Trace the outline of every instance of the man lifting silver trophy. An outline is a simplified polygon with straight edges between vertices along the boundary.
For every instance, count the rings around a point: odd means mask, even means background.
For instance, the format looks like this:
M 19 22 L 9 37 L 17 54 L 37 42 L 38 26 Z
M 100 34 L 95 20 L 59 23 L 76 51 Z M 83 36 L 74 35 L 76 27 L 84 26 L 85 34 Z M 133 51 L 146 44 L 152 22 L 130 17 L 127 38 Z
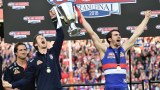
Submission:
M 81 28 L 77 27 L 76 28 L 75 22 L 78 23 L 78 17 L 75 7 L 76 9 L 75 5 L 74 7 L 72 2 L 64 2 L 66 3 L 61 3 L 63 4 L 52 6 L 54 7 L 50 10 L 53 11 L 56 13 L 56 18 L 57 16 L 56 20 L 57 18 L 57 28 L 60 28 L 62 25 L 62 21 L 64 21 L 67 25 L 69 28 L 68 30 L 70 38 L 71 37 L 77 36 L 81 36 L 80 32 L 81 30 Z

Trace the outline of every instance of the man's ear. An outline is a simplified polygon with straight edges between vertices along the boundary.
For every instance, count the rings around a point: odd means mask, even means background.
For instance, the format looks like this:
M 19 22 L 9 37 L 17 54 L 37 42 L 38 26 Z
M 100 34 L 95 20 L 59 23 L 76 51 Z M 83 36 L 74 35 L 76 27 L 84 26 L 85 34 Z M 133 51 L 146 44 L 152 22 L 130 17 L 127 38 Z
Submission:
M 17 57 L 17 52 L 15 54 Z
M 110 38 L 107 39 L 110 41 L 112 41 L 112 39 Z
M 37 42 L 34 46 L 38 46 Z

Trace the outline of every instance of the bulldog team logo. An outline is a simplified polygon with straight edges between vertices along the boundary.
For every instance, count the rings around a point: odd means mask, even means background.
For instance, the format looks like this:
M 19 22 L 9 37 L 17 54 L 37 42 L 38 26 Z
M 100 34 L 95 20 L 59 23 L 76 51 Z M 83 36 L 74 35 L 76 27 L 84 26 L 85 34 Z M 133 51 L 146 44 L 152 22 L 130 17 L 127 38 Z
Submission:
M 14 75 L 19 74 L 21 72 L 19 70 L 15 70 L 14 73 Z
M 136 0 L 47 0 L 50 4 L 54 5 L 56 4 L 60 4 L 64 2 L 71 1 L 75 3 L 77 7 L 81 10 L 82 14 L 87 18 L 94 18 L 101 17 L 110 16 L 112 14 L 116 14 L 120 15 L 121 13 L 121 4 L 132 3 L 136 3 Z
M 21 73 L 20 72 L 19 67 L 14 67 L 13 69 L 14 75 Z
M 27 5 L 28 6 L 29 6 L 29 2 L 9 2 L 7 5 L 10 7 L 12 7 L 12 9 L 19 10 L 25 9 Z
M 110 52 L 107 57 L 108 58 L 113 58 L 111 59 L 115 58 L 115 54 L 111 52 Z
M 124 57 L 125 56 L 123 52 L 120 52 L 120 57 Z

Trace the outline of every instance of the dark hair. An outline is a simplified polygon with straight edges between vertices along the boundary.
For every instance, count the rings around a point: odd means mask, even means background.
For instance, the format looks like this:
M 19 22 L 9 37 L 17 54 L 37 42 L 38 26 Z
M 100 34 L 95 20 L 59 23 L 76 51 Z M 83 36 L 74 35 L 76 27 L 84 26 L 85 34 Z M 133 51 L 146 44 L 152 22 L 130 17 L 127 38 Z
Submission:
M 14 53 L 18 53 L 17 52 L 18 50 L 18 46 L 23 45 L 26 47 L 27 50 L 27 48 L 26 44 L 22 43 L 23 42 L 19 42 L 17 43 L 16 44 L 14 48 Z M 17 54 L 15 54 L 15 55 L 16 55 Z
M 109 44 L 110 44 L 110 41 L 107 39 L 112 38 L 112 32 L 116 31 L 120 33 L 119 30 L 114 30 L 110 31 L 106 36 L 106 39 Z
M 38 47 L 34 45 L 37 44 L 37 39 L 36 41 L 37 36 L 43 35 L 42 36 L 44 35 L 40 34 L 37 34 L 36 36 L 35 34 L 33 41 L 33 45 L 36 51 L 37 49 L 38 51 Z

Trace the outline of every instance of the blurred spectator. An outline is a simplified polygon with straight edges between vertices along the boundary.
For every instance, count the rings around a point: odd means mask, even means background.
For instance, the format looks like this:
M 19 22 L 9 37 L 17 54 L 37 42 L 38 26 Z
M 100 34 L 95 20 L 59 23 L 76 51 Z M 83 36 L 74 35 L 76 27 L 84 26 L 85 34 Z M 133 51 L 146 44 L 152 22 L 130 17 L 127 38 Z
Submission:
M 3 59 L 0 55 L 0 78 L 2 78 L 2 61 Z M 3 90 L 2 81 L 0 79 L 0 90 Z

